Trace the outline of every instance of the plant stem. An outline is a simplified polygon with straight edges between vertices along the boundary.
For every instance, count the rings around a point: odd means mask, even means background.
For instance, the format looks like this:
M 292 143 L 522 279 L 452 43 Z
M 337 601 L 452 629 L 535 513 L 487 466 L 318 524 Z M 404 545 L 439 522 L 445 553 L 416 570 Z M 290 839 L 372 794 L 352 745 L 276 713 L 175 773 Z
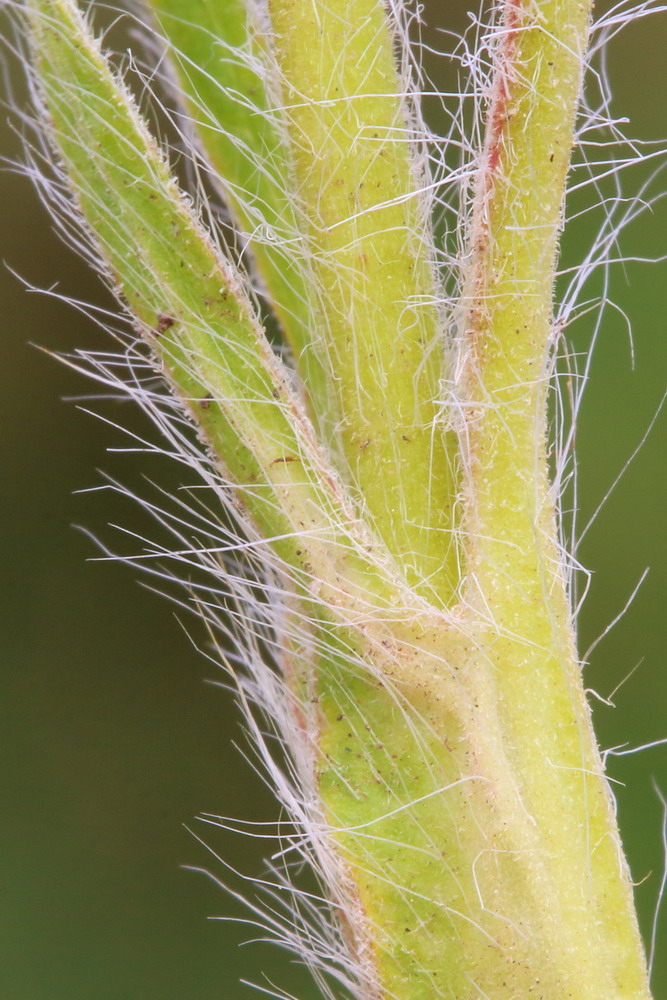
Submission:
M 313 344 L 317 321 L 308 257 L 299 223 L 281 112 L 274 107 L 278 100 L 276 84 L 272 93 L 272 69 L 266 46 L 244 0 L 228 0 L 222 5 L 200 0 L 149 0 L 167 40 L 192 122 L 212 168 L 211 178 L 222 185 L 226 198 L 243 229 L 244 255 L 253 257 L 266 286 L 266 291 L 303 377 L 303 388 L 313 418 L 326 427 L 331 421 L 328 401 L 329 391 L 324 368 Z
M 360 490 L 370 520 L 417 590 L 439 603 L 449 603 L 458 584 L 460 569 L 454 535 L 454 501 L 457 494 L 455 441 L 443 432 L 439 400 L 440 382 L 445 376 L 443 339 L 431 262 L 430 233 L 416 189 L 421 181 L 411 160 L 408 127 L 395 69 L 388 20 L 381 0 L 331 0 L 321 3 L 269 0 L 277 63 L 281 73 L 298 195 L 306 221 L 313 271 L 324 320 L 320 349 L 331 374 L 342 446 L 351 482 Z
M 315 832 L 359 996 L 367 1000 L 473 999 L 646 1000 L 650 994 L 618 833 L 580 677 L 547 462 L 546 424 L 555 259 L 590 17 L 587 5 L 571 0 L 506 0 L 496 48 L 495 81 L 477 179 L 461 308 L 459 403 L 465 425 L 457 449 L 440 421 L 439 384 L 450 375 L 442 344 L 429 227 L 421 217 L 385 7 L 375 0 L 269 0 L 275 49 L 288 107 L 289 150 L 314 275 L 321 328 L 312 342 L 335 389 L 346 482 L 339 482 L 328 414 L 320 442 L 282 363 L 272 352 L 239 276 L 215 246 L 178 188 L 123 84 L 116 78 L 71 0 L 29 0 L 27 9 L 49 127 L 94 247 L 128 311 L 226 477 L 253 531 L 264 539 L 267 569 L 279 579 L 291 624 L 279 635 L 292 714 L 286 743 L 297 746 Z M 459 478 L 465 495 L 463 560 L 452 538 Z
M 216 249 L 179 190 L 127 91 L 114 75 L 71 0 L 31 0 L 28 8 L 40 83 L 48 111 L 51 138 L 67 168 L 68 179 L 90 231 L 87 236 L 139 330 L 160 362 L 174 392 L 186 407 L 237 490 L 237 499 L 256 527 L 297 573 L 304 573 L 307 590 L 314 575 L 334 604 L 363 615 L 369 600 L 391 606 L 412 600 L 408 588 L 380 545 L 360 521 L 319 446 L 285 372 L 273 354 L 237 276 Z
M 440 685 L 419 677 L 392 690 L 357 677 L 353 695 L 346 698 L 344 678 L 324 679 L 322 699 L 327 720 L 322 739 L 321 788 L 333 824 L 338 826 L 366 924 L 358 929 L 373 942 L 359 951 L 373 955 L 378 995 L 417 1000 L 435 995 L 486 996 L 499 1000 L 531 995 L 589 1000 L 649 997 L 646 969 L 611 800 L 592 730 L 576 655 L 546 460 L 546 413 L 555 257 L 589 22 L 587 5 L 557 0 L 535 6 L 514 1 L 505 4 L 484 153 L 478 178 L 462 313 L 464 371 L 460 391 L 465 412 L 466 580 L 458 640 L 450 629 L 426 642 L 414 635 L 409 651 L 420 647 L 427 676 L 440 672 Z

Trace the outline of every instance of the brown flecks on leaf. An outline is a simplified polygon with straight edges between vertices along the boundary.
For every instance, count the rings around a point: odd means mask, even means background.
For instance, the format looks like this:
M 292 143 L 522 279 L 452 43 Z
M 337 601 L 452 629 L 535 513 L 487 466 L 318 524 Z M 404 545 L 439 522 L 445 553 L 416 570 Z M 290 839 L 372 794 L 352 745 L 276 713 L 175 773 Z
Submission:
M 155 336 L 159 336 L 163 334 L 174 325 L 175 321 L 174 317 L 165 313 L 158 314 L 156 325 L 154 329 Z

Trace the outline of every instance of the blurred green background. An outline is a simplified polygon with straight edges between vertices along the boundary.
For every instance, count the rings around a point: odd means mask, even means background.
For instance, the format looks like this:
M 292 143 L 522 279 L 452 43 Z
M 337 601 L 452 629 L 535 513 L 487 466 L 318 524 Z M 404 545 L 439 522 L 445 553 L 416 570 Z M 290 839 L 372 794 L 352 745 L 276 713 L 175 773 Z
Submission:
M 226 693 L 205 683 L 216 672 L 196 653 L 167 602 L 146 591 L 123 566 L 92 562 L 95 546 L 71 526 L 76 523 L 109 540 L 108 522 L 141 527 L 131 506 L 111 493 L 74 493 L 100 483 L 98 468 L 137 486 L 143 472 L 168 487 L 178 484 L 178 471 L 140 457 L 104 452 L 125 443 L 119 434 L 63 400 L 90 391 L 82 379 L 30 344 L 61 350 L 105 344 L 103 338 L 81 315 L 54 300 L 25 290 L 8 266 L 35 287 L 52 287 L 83 300 L 106 302 L 96 278 L 58 241 L 28 182 L 8 171 L 0 176 L 2 341 L 2 490 L 2 672 L 0 780 L 0 996 L 5 1000 L 235 1000 L 252 995 L 239 979 L 279 983 L 306 1000 L 316 993 L 285 955 L 262 944 L 239 947 L 254 931 L 207 917 L 242 915 L 239 906 L 204 877 L 181 867 L 207 865 L 219 876 L 225 872 L 185 828 L 204 810 L 254 820 L 276 818 L 270 798 L 233 743 L 243 741 L 237 715 Z M 582 650 L 621 609 L 646 566 L 652 569 L 629 612 L 598 647 L 587 672 L 587 685 L 607 696 L 641 659 L 641 665 L 617 694 L 615 710 L 593 703 L 601 746 L 638 745 L 667 736 L 667 677 L 663 664 L 665 575 L 665 413 L 581 546 L 581 559 L 593 572 L 592 588 L 580 620 Z M 667 264 L 618 267 L 613 297 L 633 319 L 636 359 L 633 370 L 621 315 L 608 313 L 576 437 L 581 465 L 581 524 L 586 522 L 645 432 L 663 394 L 667 367 Z M 649 935 L 663 863 L 660 804 L 652 781 L 667 791 L 667 746 L 611 761 L 623 835 L 635 880 L 643 932 Z M 610 67 L 619 111 L 633 118 L 632 133 L 645 139 L 667 134 L 666 20 L 665 15 L 633 25 L 611 48 Z M 667 251 L 667 206 L 661 203 L 623 236 L 623 251 L 630 256 L 655 256 Z M 232 866 L 256 876 L 262 873 L 261 842 L 199 829 Z M 654 982 L 656 998 L 667 998 L 667 912 L 659 926 Z M 459 28 L 466 18 L 461 3 L 443 12 L 434 0 L 430 5 L 442 26 Z M 18 145 L 2 115 L 2 155 L 18 156 Z M 141 428 L 137 416 L 126 406 L 117 415 L 126 426 Z

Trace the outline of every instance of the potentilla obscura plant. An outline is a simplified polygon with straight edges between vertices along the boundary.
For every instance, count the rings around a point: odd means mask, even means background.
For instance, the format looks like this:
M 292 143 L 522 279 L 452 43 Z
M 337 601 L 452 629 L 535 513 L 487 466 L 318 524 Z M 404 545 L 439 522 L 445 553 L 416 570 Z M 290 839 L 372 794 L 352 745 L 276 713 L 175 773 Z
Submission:
M 158 0 L 129 9 L 134 49 L 124 65 L 142 85 L 142 110 L 94 26 L 96 13 L 69 0 L 26 0 L 15 12 L 15 47 L 26 59 L 33 107 L 24 110 L 25 164 L 66 240 L 92 261 L 117 295 L 116 353 L 77 353 L 74 362 L 103 386 L 124 393 L 151 416 L 193 490 L 163 502 L 139 501 L 171 540 L 124 559 L 152 575 L 204 624 L 208 646 L 234 688 L 265 773 L 285 811 L 264 899 L 249 898 L 253 919 L 309 966 L 324 997 L 363 1000 L 640 1000 L 651 996 L 611 795 L 590 720 L 575 632 L 578 566 L 563 497 L 572 497 L 574 424 L 587 369 L 568 349 L 567 324 L 584 312 L 598 330 L 607 296 L 594 282 L 609 269 L 620 230 L 651 203 L 646 189 L 629 198 L 615 184 L 625 167 L 658 154 L 625 142 L 612 112 L 602 56 L 606 40 L 656 4 L 620 2 L 592 19 L 592 4 L 579 0 L 504 0 L 475 12 L 463 36 L 444 36 L 457 87 L 447 92 L 425 73 L 419 6 L 400 0 Z M 604 207 L 598 232 L 573 269 L 557 272 L 568 183 Z M 299 882 L 304 859 L 316 874 L 317 892 Z

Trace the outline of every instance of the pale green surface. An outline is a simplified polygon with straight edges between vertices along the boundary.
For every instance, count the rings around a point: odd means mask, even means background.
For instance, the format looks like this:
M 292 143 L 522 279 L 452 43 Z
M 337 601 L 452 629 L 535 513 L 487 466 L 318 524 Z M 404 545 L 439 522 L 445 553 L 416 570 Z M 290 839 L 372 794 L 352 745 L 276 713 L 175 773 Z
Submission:
M 333 0 L 324 4 L 269 0 L 276 56 L 281 73 L 298 194 L 303 208 L 323 322 L 318 346 L 331 372 L 337 422 L 335 444 L 340 439 L 352 484 L 362 493 L 368 517 L 417 590 L 436 603 L 449 603 L 460 578 L 453 511 L 457 472 L 454 446 L 438 420 L 440 380 L 448 377 L 443 354 L 445 334 L 433 300 L 436 292 L 430 268 L 430 234 L 425 230 L 415 186 L 418 181 L 409 154 L 403 110 L 396 94 L 399 87 L 383 5 L 373 0 Z
M 554 538 L 554 521 L 547 485 L 545 355 L 550 328 L 553 261 L 580 77 L 578 53 L 584 50 L 589 14 L 582 3 L 543 3 L 537 27 L 528 8 L 513 6 L 502 69 L 503 93 L 496 95 L 487 148 L 486 170 L 478 183 L 479 210 L 471 238 L 475 253 L 465 293 L 471 309 L 463 320 L 470 361 L 462 397 L 480 404 L 469 425 L 468 505 L 466 514 L 467 604 L 459 610 L 463 636 L 438 630 L 430 643 L 414 633 L 405 679 L 393 696 L 361 681 L 348 703 L 341 678 L 323 680 L 323 700 L 330 729 L 323 736 L 322 789 L 331 816 L 343 829 L 362 825 L 366 839 L 344 836 L 361 903 L 375 930 L 375 957 L 387 995 L 423 1000 L 444 984 L 459 997 L 485 995 L 495 998 L 528 996 L 635 999 L 649 995 L 627 879 L 619 870 L 617 836 L 583 693 Z M 428 794 L 426 801 L 371 827 L 379 842 L 368 840 L 367 823 Z M 392 701 L 405 699 L 406 724 L 402 742 Z M 460 780 L 467 783 L 435 797 L 432 792 Z M 441 673 L 440 683 L 428 680 L 433 670 Z
M 383 722 L 386 723 L 386 719 L 384 719 Z
M 54 140 L 63 156 L 81 208 L 119 291 L 173 386 L 238 489 L 237 496 L 265 537 L 279 539 L 274 547 L 295 567 L 333 590 L 330 599 L 344 606 L 367 600 L 367 590 L 391 606 L 402 601 L 406 585 L 390 565 L 375 565 L 376 540 L 360 525 L 318 447 L 303 412 L 230 266 L 219 256 L 176 185 L 127 92 L 113 76 L 73 4 L 65 0 L 37 0 L 31 4 L 37 64 L 54 130 Z
M 274 106 L 280 103 L 277 87 L 272 95 L 267 86 L 272 76 L 265 48 L 242 0 L 228 0 L 224 5 L 206 0 L 151 0 L 160 29 L 171 44 L 174 61 L 199 137 L 217 177 L 244 231 L 245 255 L 254 256 L 273 305 L 305 379 L 308 398 L 314 402 L 313 413 L 326 412 L 327 387 L 324 371 L 312 346 L 316 326 L 306 251 L 299 229 L 288 152 L 283 140 L 284 125 L 280 111 Z
M 289 463 L 270 464 L 273 458 L 300 450 L 277 397 L 284 389 L 268 365 L 269 350 L 243 296 L 185 204 L 165 164 L 130 103 L 129 96 L 117 86 L 69 3 L 33 4 L 38 64 L 58 142 L 87 220 L 95 234 L 111 272 L 149 342 L 164 361 L 179 392 L 199 420 L 236 481 L 258 491 L 248 493 L 249 503 L 268 533 L 284 533 L 288 523 L 270 510 L 265 477 L 252 450 L 264 450 L 264 468 L 290 474 Z M 255 407 L 262 409 L 260 435 Z
M 490 642 L 480 658 L 491 666 L 489 704 L 496 713 L 502 742 L 525 809 L 535 819 L 547 864 L 537 863 L 531 877 L 534 886 L 543 878 L 544 899 L 561 908 L 563 959 L 569 980 L 562 995 L 635 997 L 648 995 L 637 943 L 629 884 L 619 877 L 615 824 L 586 707 L 555 539 L 555 519 L 547 472 L 547 401 L 554 259 L 562 217 L 563 184 L 569 160 L 581 73 L 579 58 L 586 45 L 589 11 L 583 2 L 542 2 L 537 19 L 528 5 L 512 5 L 503 52 L 502 82 L 496 94 L 487 136 L 485 173 L 480 182 L 472 238 L 475 251 L 466 289 L 472 303 L 465 325 L 470 350 L 466 386 L 470 398 L 479 404 L 478 419 L 471 427 L 467 559 L 474 580 L 468 598 L 481 617 L 491 617 Z M 558 983 L 546 986 L 547 995 L 560 996 Z

